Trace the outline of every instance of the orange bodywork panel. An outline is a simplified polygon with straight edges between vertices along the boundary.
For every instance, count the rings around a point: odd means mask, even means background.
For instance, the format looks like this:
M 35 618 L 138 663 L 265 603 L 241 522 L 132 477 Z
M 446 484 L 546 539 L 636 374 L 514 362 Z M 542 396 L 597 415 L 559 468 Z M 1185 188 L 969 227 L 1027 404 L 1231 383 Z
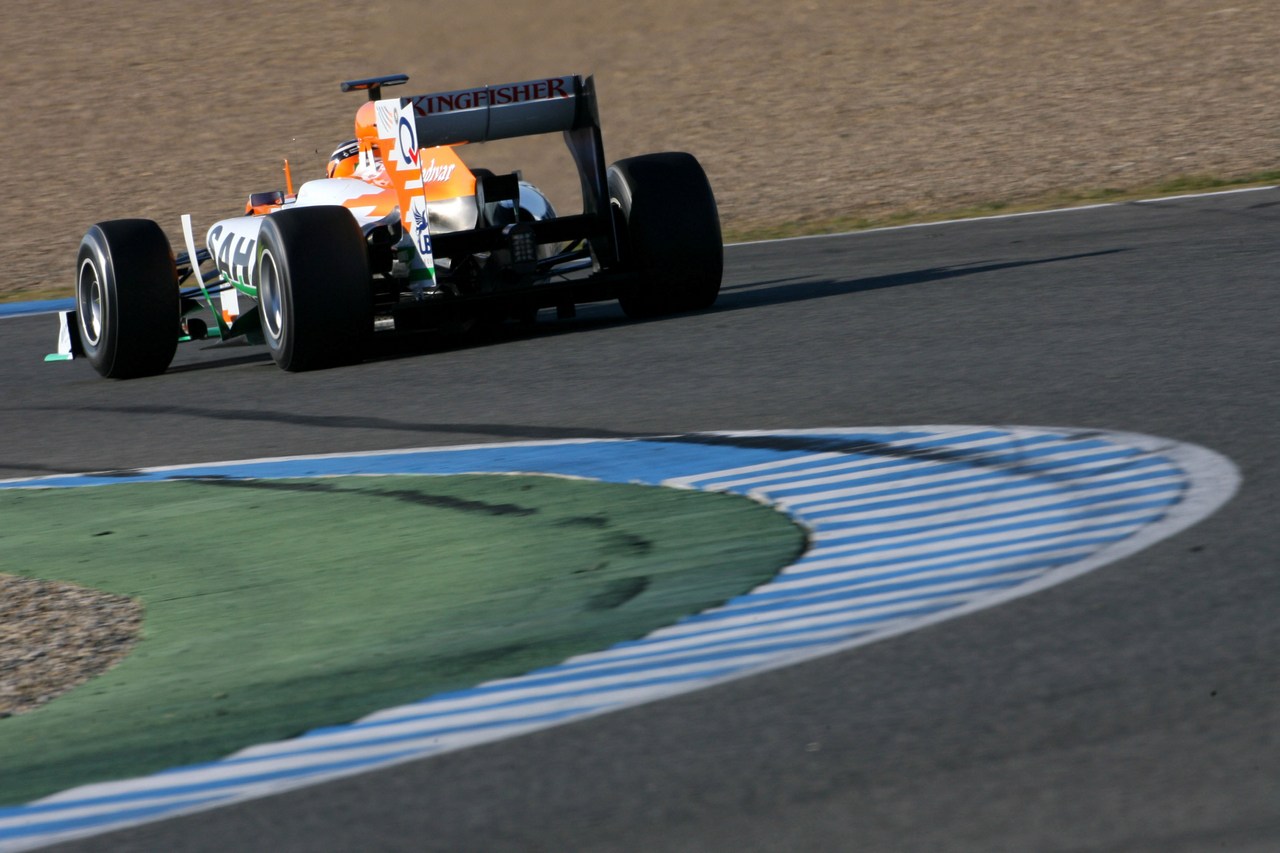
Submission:
M 379 193 L 378 213 L 389 212 L 394 206 L 399 205 L 402 222 L 407 231 L 413 227 L 409 220 L 410 196 L 420 192 L 428 203 L 475 195 L 475 176 L 456 153 L 455 146 L 443 146 L 421 149 L 417 152 L 419 168 L 416 175 L 412 169 L 399 168 L 385 155 L 395 149 L 395 140 L 379 138 L 376 103 L 368 101 L 358 109 L 355 121 L 355 133 L 363 162 L 379 162 L 383 165 L 371 182 L 388 189 L 388 198 Z M 366 204 L 365 198 L 361 198 L 345 203 L 349 207 Z M 421 178 L 422 190 L 417 189 L 415 178 Z
M 425 197 L 428 202 L 445 200 L 463 196 L 471 196 L 475 194 L 476 177 L 462 161 L 452 146 L 441 146 L 421 149 L 419 154 Z
M 402 221 L 407 233 L 412 232 L 413 224 L 410 220 L 411 199 L 418 194 L 428 203 L 475 195 L 476 178 L 457 154 L 456 147 L 462 143 L 425 148 L 393 155 L 398 145 L 408 141 L 380 137 L 375 102 L 368 102 L 358 110 L 355 124 L 357 137 L 361 150 L 374 152 L 385 165 L 381 174 L 395 190 Z M 418 167 L 408 166 L 411 157 Z M 404 156 L 404 162 L 397 162 Z
M 343 200 L 342 205 L 349 209 L 361 209 L 363 216 L 381 218 L 387 216 L 394 211 L 398 203 L 397 195 L 393 187 L 387 186 L 380 188 L 370 187 L 370 193 L 353 198 Z

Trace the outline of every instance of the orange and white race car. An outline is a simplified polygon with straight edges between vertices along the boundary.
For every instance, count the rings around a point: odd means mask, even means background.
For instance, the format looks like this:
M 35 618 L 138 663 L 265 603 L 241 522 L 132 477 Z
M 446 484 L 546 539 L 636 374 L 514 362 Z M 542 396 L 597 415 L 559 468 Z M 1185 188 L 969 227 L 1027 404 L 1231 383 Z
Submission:
M 369 93 L 355 117 L 355 137 L 335 150 L 325 177 L 283 190 L 251 194 L 243 214 L 215 222 L 198 249 L 189 215 L 182 217 L 184 251 L 175 255 L 163 230 L 151 220 L 129 219 L 95 223 L 80 242 L 74 311 L 63 313 L 59 352 L 64 359 L 83 355 L 103 377 L 126 378 L 166 371 L 180 341 L 216 336 L 265 343 L 279 366 L 293 372 L 353 363 L 364 357 L 375 335 L 515 318 L 529 320 L 545 307 L 571 317 L 577 304 L 617 299 L 628 316 L 645 317 L 710 307 L 718 296 L 722 271 L 722 242 L 716 202 L 703 169 L 690 154 L 671 152 L 631 157 L 606 166 L 593 79 L 574 75 L 400 98 L 382 99 L 382 88 L 407 82 L 407 75 L 344 82 L 341 89 Z M 468 167 L 458 154 L 464 144 L 561 132 L 579 171 L 583 212 L 559 217 L 545 196 L 517 173 L 499 174 Z

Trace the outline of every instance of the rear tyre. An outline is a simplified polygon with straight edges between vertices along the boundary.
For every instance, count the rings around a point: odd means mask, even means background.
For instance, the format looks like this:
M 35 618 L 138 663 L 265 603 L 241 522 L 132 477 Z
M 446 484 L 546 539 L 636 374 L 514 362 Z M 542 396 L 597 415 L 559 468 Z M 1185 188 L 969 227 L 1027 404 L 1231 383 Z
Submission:
M 123 379 L 164 373 L 174 357 L 179 335 L 180 317 L 176 266 L 168 240 L 156 222 L 140 219 L 104 221 L 92 226 L 81 241 L 77 259 L 76 310 L 78 332 L 85 355 L 100 376 Z
M 711 307 L 718 295 L 723 271 L 723 247 L 717 207 L 711 187 L 699 162 L 688 153 L 670 152 L 633 157 L 615 162 L 608 170 L 609 195 L 623 225 L 618 241 L 623 267 L 640 275 L 637 282 L 626 286 L 619 295 L 620 305 L 629 317 L 642 318 Z
M 304 371 L 354 363 L 362 358 L 373 327 L 373 303 L 366 242 L 351 212 L 338 205 L 290 208 L 267 215 L 261 229 L 255 257 L 255 271 L 263 336 L 277 365 L 286 371 Z

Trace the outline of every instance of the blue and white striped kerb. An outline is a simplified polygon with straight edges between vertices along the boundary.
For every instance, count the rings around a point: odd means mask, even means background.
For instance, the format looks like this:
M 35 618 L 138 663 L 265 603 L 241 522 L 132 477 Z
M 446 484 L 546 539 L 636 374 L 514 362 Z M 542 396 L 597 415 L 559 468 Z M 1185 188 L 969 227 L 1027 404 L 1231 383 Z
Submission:
M 5 482 L 0 487 L 58 487 L 210 476 L 255 478 L 399 473 L 530 472 L 745 494 L 785 512 L 810 531 L 810 545 L 799 560 L 753 591 L 639 639 L 565 661 L 559 665 L 379 712 L 354 723 L 316 730 L 295 739 L 247 748 L 221 761 L 123 781 L 80 787 L 22 807 L 0 809 L 0 849 L 11 850 L 206 808 L 514 735 L 699 688 L 881 639 L 1042 589 L 1132 553 L 1205 517 L 1229 498 L 1239 483 L 1231 462 L 1203 448 L 1138 435 L 1062 429 L 935 426 L 774 432 L 746 432 L 498 445 L 254 461 Z

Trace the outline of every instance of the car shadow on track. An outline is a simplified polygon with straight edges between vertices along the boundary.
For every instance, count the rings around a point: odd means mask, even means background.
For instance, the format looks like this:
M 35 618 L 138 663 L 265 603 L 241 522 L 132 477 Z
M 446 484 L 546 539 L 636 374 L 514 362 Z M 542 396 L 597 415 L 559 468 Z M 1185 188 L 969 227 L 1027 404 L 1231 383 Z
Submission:
M 935 283 L 1004 270 L 1104 256 L 1130 250 L 1117 248 L 1092 252 L 1026 260 L 979 263 L 928 268 L 884 275 L 852 279 L 825 279 L 797 278 L 735 283 L 723 287 L 716 305 L 693 315 L 710 314 L 854 294 L 879 289 Z M 372 363 L 503 344 L 514 341 L 579 333 L 635 323 L 662 323 L 666 318 L 637 321 L 628 320 L 614 302 L 580 306 L 577 317 L 569 320 L 544 319 L 534 324 L 510 323 L 489 328 L 482 332 L 456 333 L 414 332 L 402 335 L 378 334 L 371 343 L 363 361 Z M 254 347 L 243 354 L 194 358 L 170 367 L 167 373 L 183 373 L 251 365 L 272 366 L 271 356 L 264 348 Z M 238 349 L 244 344 L 233 342 L 205 347 L 205 352 Z
M 272 364 L 271 356 L 265 348 L 257 347 L 255 351 L 251 351 L 242 355 L 215 357 L 197 357 L 199 360 L 184 361 L 183 363 L 171 365 L 165 373 L 174 374 L 208 370 L 246 365 L 261 364 L 268 365 Z M 217 345 L 203 349 L 216 351 L 220 349 Z
M 185 404 L 142 403 L 127 405 L 97 405 L 76 407 L 74 411 L 153 417 L 178 417 L 238 423 L 272 423 L 310 428 L 379 430 L 423 434 L 443 434 L 453 436 L 483 436 L 504 440 L 615 439 L 634 439 L 638 434 L 588 427 L 530 425 L 472 422 L 418 422 L 375 416 L 349 415 L 314 415 L 262 408 L 218 408 Z M 46 411 L 66 411 L 65 407 L 36 407 Z M 50 469 L 28 466 L 34 471 L 53 473 Z
M 721 297 L 708 313 L 737 310 L 846 295 L 881 289 L 942 282 L 970 276 L 1006 270 L 1103 256 L 1130 251 L 1123 247 L 1092 252 L 1026 260 L 982 263 L 927 268 L 883 275 L 852 279 L 783 279 L 757 283 L 751 282 L 733 285 L 723 288 Z

